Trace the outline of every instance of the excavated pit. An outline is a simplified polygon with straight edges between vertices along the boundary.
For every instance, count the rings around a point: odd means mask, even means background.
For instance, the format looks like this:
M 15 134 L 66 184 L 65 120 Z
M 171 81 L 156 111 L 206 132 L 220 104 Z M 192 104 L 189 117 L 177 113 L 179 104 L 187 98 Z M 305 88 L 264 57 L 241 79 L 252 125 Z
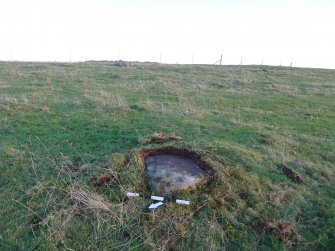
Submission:
M 212 168 L 205 162 L 201 158 L 198 154 L 190 152 L 186 150 L 181 150 L 172 148 L 142 151 L 142 155 L 146 169 L 146 173 L 152 194 L 167 195 L 175 194 L 181 191 L 188 191 L 196 189 L 199 185 L 207 183 L 211 178 L 214 172 Z

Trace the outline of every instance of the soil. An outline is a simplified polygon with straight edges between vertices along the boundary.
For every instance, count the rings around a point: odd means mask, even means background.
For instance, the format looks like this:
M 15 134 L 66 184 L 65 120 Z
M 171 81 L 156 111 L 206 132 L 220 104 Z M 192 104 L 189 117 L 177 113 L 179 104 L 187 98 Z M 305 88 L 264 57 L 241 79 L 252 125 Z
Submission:
M 115 181 L 116 179 L 115 175 L 105 175 L 103 176 L 102 176 L 98 178 L 93 181 L 93 186 L 100 186 L 106 183 L 111 181 Z
M 280 165 L 279 167 L 281 168 L 283 173 L 285 173 L 283 174 L 294 182 L 297 183 L 301 183 L 302 181 L 301 177 L 295 172 L 291 169 L 284 165 Z

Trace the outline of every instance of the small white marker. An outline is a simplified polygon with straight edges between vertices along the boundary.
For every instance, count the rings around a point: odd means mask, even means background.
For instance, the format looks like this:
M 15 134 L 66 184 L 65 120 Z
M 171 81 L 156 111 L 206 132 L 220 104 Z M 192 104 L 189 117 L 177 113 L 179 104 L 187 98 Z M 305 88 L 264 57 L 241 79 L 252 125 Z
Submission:
M 176 202 L 177 204 L 190 205 L 190 201 L 184 200 L 182 200 L 176 199 Z
M 158 196 L 156 196 L 152 195 L 151 198 L 153 200 L 160 201 L 164 201 L 164 197 Z
M 137 193 L 127 192 L 127 196 L 130 197 L 138 197 L 141 196 Z
M 172 199 L 168 198 L 166 199 L 165 197 L 152 195 L 142 195 L 138 193 L 130 192 L 128 192 L 126 193 L 128 197 L 141 197 L 146 199 L 150 199 L 149 198 L 155 201 L 164 202 L 165 200 L 168 201 L 172 201 L 178 204 L 183 205 L 190 205 L 190 201 L 186 200 L 177 199 L 173 198 Z M 155 205 L 158 203 L 154 203 L 151 205 Z M 150 207 L 149 208 L 150 210 Z
M 156 209 L 164 204 L 162 203 L 164 202 L 159 202 L 157 203 L 152 203 L 148 208 L 148 209 L 152 210 Z

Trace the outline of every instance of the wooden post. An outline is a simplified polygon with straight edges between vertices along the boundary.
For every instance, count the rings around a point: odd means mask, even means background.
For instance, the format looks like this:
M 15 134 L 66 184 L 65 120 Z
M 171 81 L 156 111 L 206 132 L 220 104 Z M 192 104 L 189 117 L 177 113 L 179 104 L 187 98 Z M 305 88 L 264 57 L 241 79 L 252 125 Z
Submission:
M 222 64 L 222 55 L 221 53 L 220 62 L 220 67 Z

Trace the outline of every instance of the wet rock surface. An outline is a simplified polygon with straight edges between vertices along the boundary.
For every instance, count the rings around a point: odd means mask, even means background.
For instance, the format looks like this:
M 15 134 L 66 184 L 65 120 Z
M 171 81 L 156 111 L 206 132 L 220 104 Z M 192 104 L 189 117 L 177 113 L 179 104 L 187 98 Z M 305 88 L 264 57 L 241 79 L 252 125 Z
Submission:
M 147 175 L 151 189 L 152 193 L 157 194 L 163 195 L 172 194 L 178 191 L 183 190 L 195 189 L 197 184 L 204 183 L 207 177 L 207 173 L 202 169 L 194 162 L 190 159 L 181 156 L 175 155 L 163 154 L 161 155 L 157 155 L 149 156 L 145 158 L 145 163 Z

